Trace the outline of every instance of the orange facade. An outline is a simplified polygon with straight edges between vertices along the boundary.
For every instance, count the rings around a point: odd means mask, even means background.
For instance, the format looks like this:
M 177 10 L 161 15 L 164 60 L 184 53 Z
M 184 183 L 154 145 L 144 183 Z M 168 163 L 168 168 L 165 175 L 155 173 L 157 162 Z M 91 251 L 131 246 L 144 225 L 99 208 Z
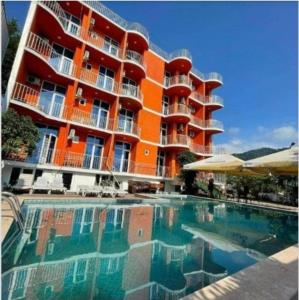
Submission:
M 168 54 L 151 43 L 146 29 L 135 23 L 131 24 L 115 14 L 99 2 L 79 1 L 41 1 L 30 4 L 31 17 L 27 17 L 23 38 L 24 43 L 20 43 L 18 72 L 10 81 L 11 91 L 8 95 L 9 105 L 20 113 L 31 116 L 35 122 L 53 128 L 51 155 L 42 163 L 63 168 L 73 168 L 74 172 L 83 168 L 91 169 L 95 172 L 106 172 L 110 169 L 118 174 L 134 174 L 138 177 L 156 178 L 160 180 L 172 178 L 178 174 L 177 154 L 187 149 L 195 153 L 199 159 L 213 154 L 212 139 L 213 134 L 223 132 L 222 123 L 212 119 L 213 111 L 223 107 L 222 99 L 212 94 L 213 89 L 222 85 L 222 77 L 216 73 L 204 75 L 192 67 L 192 59 L 190 53 L 184 49 Z M 44 147 L 45 141 L 39 146 Z M 41 152 L 48 152 L 42 148 Z

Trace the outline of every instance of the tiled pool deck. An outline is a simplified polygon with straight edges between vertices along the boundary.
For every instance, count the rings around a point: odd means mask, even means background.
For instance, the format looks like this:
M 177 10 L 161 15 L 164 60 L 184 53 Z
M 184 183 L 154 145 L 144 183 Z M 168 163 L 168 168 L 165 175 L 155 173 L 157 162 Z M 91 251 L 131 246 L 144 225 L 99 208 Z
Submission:
M 185 300 L 240 300 L 294 300 L 298 299 L 298 244 L 284 250 L 256 264 L 223 279 L 183 298 Z M 27 195 L 19 195 L 20 203 L 27 199 L 52 200 L 64 198 L 82 198 L 81 196 L 45 195 Z M 274 209 L 281 209 L 289 211 L 298 212 L 298 208 L 271 203 L 259 202 L 256 203 L 248 203 L 243 205 L 252 205 L 262 207 L 268 207 Z M 1 243 L 4 238 L 13 220 L 11 217 L 2 217 L 1 236 Z M 141 198 L 136 195 L 128 195 L 124 198 L 130 199 L 135 198 Z M 1 209 L 7 209 L 6 203 Z M 87 196 L 83 201 L 88 201 Z M 92 199 L 95 200 L 94 196 Z

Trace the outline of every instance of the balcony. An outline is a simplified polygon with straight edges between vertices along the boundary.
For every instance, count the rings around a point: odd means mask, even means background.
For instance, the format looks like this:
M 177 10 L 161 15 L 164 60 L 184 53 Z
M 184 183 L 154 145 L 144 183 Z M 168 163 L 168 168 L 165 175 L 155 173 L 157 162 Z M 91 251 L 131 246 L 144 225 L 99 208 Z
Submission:
M 223 100 L 220 96 L 216 95 L 204 96 L 197 92 L 192 92 L 189 97 L 192 100 L 202 105 L 204 105 L 212 108 L 214 107 L 216 108 L 214 109 L 223 107 Z
M 53 69 L 58 73 L 69 76 L 74 77 L 74 68 L 73 61 L 70 59 L 62 55 L 57 53 L 48 42 L 39 36 L 32 32 L 30 32 L 26 45 L 27 51 L 32 52 L 44 61 Z
M 209 92 L 209 91 L 222 85 L 223 85 L 223 80 L 222 76 L 218 73 L 214 72 L 210 72 L 212 73 L 208 73 L 205 77 L 206 85 L 206 91 Z
M 165 166 L 157 166 L 156 169 L 156 176 L 161 177 L 171 177 L 170 168 Z
M 128 39 L 133 39 L 137 43 L 142 46 L 143 50 L 147 50 L 149 46 L 149 35 L 147 29 L 140 24 L 138 23 L 129 23 L 127 27 L 128 35 Z
M 96 114 L 94 114 L 91 112 L 84 111 L 75 107 L 71 107 L 67 109 L 67 114 L 69 121 L 70 119 L 72 123 L 77 123 L 81 125 L 84 125 L 92 129 L 98 129 L 102 131 L 106 131 L 111 132 L 113 129 L 114 120 L 112 119 L 104 118 L 100 117 Z
M 138 127 L 136 122 L 129 120 L 121 119 L 119 118 L 117 122 L 116 128 L 114 130 L 119 139 L 126 141 L 135 141 L 140 139 L 140 127 Z
M 82 30 L 82 35 L 81 35 L 83 39 L 91 44 L 101 51 L 110 56 L 120 59 L 122 58 L 123 49 L 106 41 L 103 35 L 100 34 L 93 31 L 87 30 Z
M 192 114 L 190 121 L 189 126 L 191 126 L 197 129 L 204 130 L 205 128 L 205 121 L 199 118 L 195 117 Z
M 42 0 L 37 3 L 42 6 L 56 18 L 63 29 L 66 32 L 76 37 L 80 37 L 81 33 L 81 26 L 75 23 L 68 19 L 62 7 L 61 7 L 57 1 L 46 1 Z
M 225 149 L 221 147 L 207 146 L 196 144 L 190 143 L 190 151 L 193 152 L 198 155 L 205 156 L 212 156 L 218 154 L 223 154 L 225 153 Z
M 85 154 L 72 152 L 66 152 L 64 156 L 63 162 L 63 166 L 65 167 L 78 168 L 86 169 L 99 170 L 106 170 L 106 168 L 105 163 L 107 158 L 102 156 L 98 156 L 89 154 Z
M 169 54 L 169 68 L 174 71 L 176 70 L 177 71 L 178 70 L 183 73 L 187 73 L 191 70 L 192 64 L 192 57 L 190 52 L 186 49 L 179 49 Z
M 168 94 L 173 95 L 173 94 L 182 95 L 189 95 L 192 89 L 192 83 L 189 77 L 185 75 L 176 75 L 168 78 L 166 77 L 164 81 L 164 84 L 167 90 Z
M 190 114 L 187 105 L 183 104 L 174 104 L 170 106 L 169 106 L 167 110 L 164 111 L 166 112 L 165 116 L 167 119 L 168 120 L 174 120 L 178 122 L 189 122 L 190 120 Z
M 134 73 L 136 77 L 145 77 L 146 73 L 146 67 L 143 56 L 139 53 L 135 51 L 131 50 L 126 50 L 125 57 L 125 68 L 127 69 L 129 73 Z
M 131 108 L 141 109 L 143 105 L 143 95 L 141 92 L 139 87 L 128 84 L 123 83 L 121 87 L 121 91 L 120 92 L 121 98 L 124 98 L 126 107 L 127 105 Z
M 11 95 L 10 100 L 11 103 L 22 106 L 26 108 L 31 109 L 45 117 L 58 120 L 65 120 L 65 106 L 61 103 L 56 102 L 52 99 L 50 99 L 46 96 L 44 97 L 40 90 L 36 90 L 20 83 L 16 82 Z
M 181 134 L 177 134 L 175 135 L 169 135 L 163 138 L 162 141 L 162 145 L 163 143 L 165 147 L 184 148 L 189 148 L 188 141 L 188 136 L 186 135 Z
M 220 121 L 214 119 L 210 119 L 205 121 L 205 126 L 206 130 L 211 131 L 218 131 L 223 132 L 224 130 L 223 123 Z
M 106 76 L 104 76 L 96 72 L 83 68 L 78 68 L 78 72 L 77 74 L 79 79 L 84 82 L 87 83 L 93 87 L 95 87 L 106 92 L 108 92 L 116 96 L 118 92 L 118 84 L 113 78 Z

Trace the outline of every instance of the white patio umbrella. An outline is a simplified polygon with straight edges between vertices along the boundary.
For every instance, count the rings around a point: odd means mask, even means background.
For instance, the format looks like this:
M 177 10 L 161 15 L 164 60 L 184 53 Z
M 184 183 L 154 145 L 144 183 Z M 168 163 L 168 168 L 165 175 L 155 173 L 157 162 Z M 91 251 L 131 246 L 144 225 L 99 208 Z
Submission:
M 256 175 L 256 173 L 250 170 L 243 168 L 244 161 L 232 155 L 228 154 L 221 154 L 202 160 L 196 161 L 196 162 L 184 165 L 183 169 L 188 170 L 204 171 L 206 172 L 221 173 L 235 175 Z
M 260 173 L 271 173 L 279 175 L 298 175 L 298 146 L 268 155 L 264 156 L 244 162 L 244 168 Z

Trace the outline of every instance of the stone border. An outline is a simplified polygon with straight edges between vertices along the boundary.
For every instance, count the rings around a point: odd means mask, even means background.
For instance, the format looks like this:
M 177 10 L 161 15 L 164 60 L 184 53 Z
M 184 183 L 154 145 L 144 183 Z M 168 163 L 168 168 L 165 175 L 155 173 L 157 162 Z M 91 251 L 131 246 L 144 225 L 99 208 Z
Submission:
M 275 254 L 266 259 L 240 271 L 231 276 L 229 276 L 183 298 L 183 300 L 257 300 L 293 300 L 297 299 L 298 291 L 298 244 L 297 244 Z

